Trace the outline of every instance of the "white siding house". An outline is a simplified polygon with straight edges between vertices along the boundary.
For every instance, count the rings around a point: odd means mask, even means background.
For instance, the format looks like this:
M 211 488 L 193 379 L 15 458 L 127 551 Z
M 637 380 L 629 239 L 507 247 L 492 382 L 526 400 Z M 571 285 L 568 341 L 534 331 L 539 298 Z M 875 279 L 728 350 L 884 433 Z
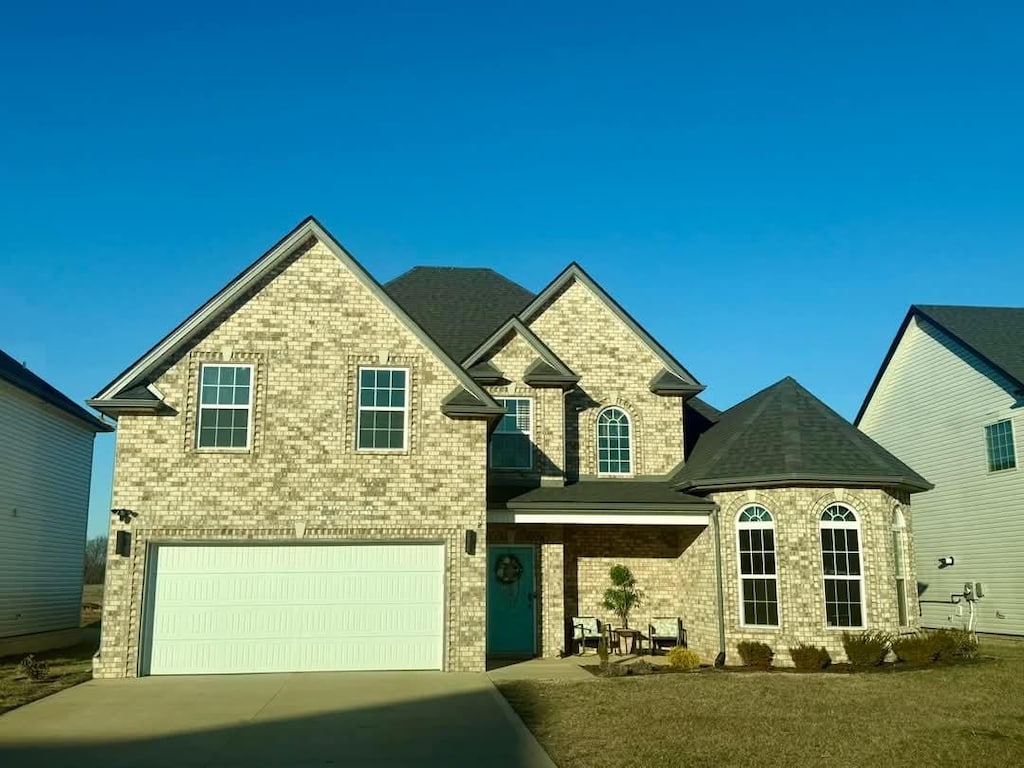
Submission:
M 926 476 L 936 487 L 915 497 L 914 520 L 918 586 L 923 627 L 968 626 L 974 609 L 974 626 L 977 631 L 1024 635 L 1024 470 L 1020 469 L 1024 423 L 1024 371 L 1024 310 L 988 308 L 912 306 L 856 419 L 858 428 Z M 963 594 L 965 582 L 980 582 L 985 596 L 973 603 L 953 596 Z M 952 557 L 952 565 L 939 560 Z
M 5 354 L 0 351 L 0 640 L 79 627 L 80 621 L 83 564 L 94 434 L 112 429 Z

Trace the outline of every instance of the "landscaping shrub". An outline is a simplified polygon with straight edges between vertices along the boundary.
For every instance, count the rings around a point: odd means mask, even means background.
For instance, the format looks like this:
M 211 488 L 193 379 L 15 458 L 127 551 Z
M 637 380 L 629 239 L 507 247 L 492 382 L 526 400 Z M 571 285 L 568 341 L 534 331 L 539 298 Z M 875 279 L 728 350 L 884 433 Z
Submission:
M 827 668 L 831 663 L 831 656 L 825 648 L 806 644 L 802 644 L 788 650 L 796 668 L 803 670 L 819 670 Z
M 973 659 L 977 654 L 978 642 L 975 633 L 961 629 L 939 629 L 914 633 L 899 637 L 892 642 L 892 649 L 898 659 L 910 664 L 926 664 L 941 660 Z
M 900 636 L 893 640 L 891 644 L 892 650 L 900 661 L 911 664 L 930 664 L 940 656 L 942 640 L 935 633 L 925 632 L 919 632 Z
M 974 632 L 964 629 L 949 628 L 936 631 L 944 637 L 943 647 L 940 654 L 942 658 L 965 659 L 973 659 L 977 657 L 978 651 L 978 638 Z
M 741 641 L 738 646 L 738 651 L 744 665 L 763 668 L 771 667 L 774 655 L 773 651 L 767 644 L 754 641 Z
M 844 632 L 842 636 L 843 647 L 850 663 L 857 666 L 874 666 L 880 664 L 884 659 L 888 651 L 891 640 L 890 636 L 884 632 L 875 630 L 860 632 Z
M 697 653 L 682 646 L 677 646 L 670 649 L 667 656 L 668 662 L 673 668 L 687 670 L 697 669 L 700 665 L 700 658 Z
M 34 681 L 39 681 L 45 679 L 48 675 L 48 665 L 43 661 L 36 659 L 32 653 L 22 659 L 18 666 L 19 671 L 24 674 L 30 679 Z

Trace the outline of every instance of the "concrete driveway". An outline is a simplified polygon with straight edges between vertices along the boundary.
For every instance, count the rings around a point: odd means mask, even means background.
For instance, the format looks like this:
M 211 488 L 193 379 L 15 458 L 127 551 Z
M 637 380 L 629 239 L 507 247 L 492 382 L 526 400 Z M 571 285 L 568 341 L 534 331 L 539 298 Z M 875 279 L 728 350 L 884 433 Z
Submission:
M 553 765 L 485 674 L 420 673 L 322 673 L 176 677 L 92 681 L 0 716 L 0 766 L 6 768 L 69 766 L 76 768 L 173 768 L 255 766 L 422 766 L 485 765 L 491 768 Z

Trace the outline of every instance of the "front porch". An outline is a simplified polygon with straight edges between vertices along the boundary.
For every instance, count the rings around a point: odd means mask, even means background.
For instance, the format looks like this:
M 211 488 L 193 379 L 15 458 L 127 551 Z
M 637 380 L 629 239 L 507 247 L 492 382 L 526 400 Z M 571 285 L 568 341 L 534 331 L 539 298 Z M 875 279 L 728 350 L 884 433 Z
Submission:
M 488 514 L 487 543 L 488 554 L 487 629 L 489 664 L 498 659 L 540 657 L 553 660 L 574 653 L 570 625 L 572 617 L 591 616 L 618 627 L 621 623 L 602 603 L 604 591 L 610 586 L 609 570 L 618 563 L 630 568 L 645 599 L 629 616 L 629 625 L 644 632 L 653 617 L 681 617 L 691 646 L 712 659 L 717 648 L 717 607 L 715 554 L 708 526 L 713 505 L 703 499 L 663 491 L 663 484 L 638 481 L 603 481 L 563 487 L 527 489 L 491 505 Z

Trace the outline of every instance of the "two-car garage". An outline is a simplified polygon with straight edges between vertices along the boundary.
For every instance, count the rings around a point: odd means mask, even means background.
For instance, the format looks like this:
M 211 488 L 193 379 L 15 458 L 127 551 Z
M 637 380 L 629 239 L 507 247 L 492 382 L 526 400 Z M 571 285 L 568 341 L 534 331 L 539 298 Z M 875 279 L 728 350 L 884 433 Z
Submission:
M 265 545 L 169 544 L 151 546 L 146 578 L 140 674 L 209 674 L 342 670 L 413 670 L 442 668 L 444 649 L 444 544 L 360 543 L 356 544 L 269 544 Z

